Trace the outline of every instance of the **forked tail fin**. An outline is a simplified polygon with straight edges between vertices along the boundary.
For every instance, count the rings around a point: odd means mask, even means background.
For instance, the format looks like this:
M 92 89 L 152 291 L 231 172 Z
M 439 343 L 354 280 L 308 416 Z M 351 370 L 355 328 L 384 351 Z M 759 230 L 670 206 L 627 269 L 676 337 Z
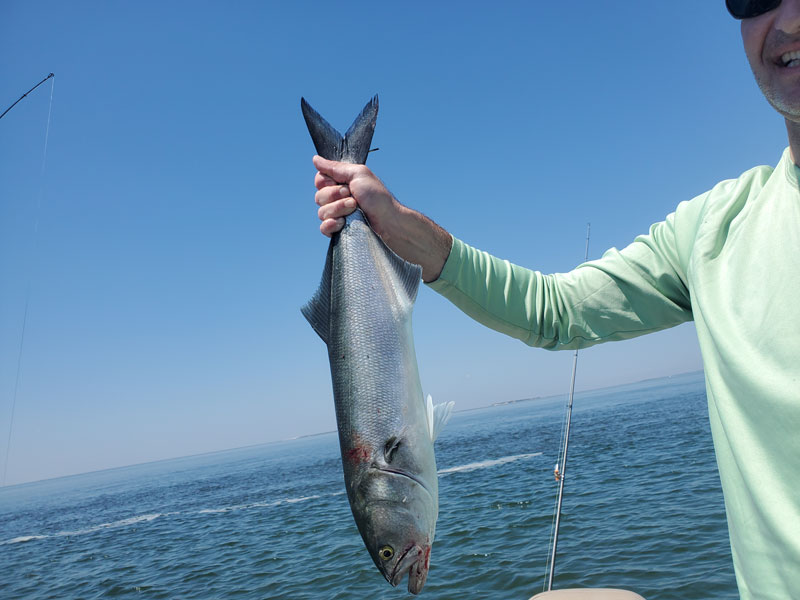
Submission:
M 378 110 L 378 97 L 376 94 L 366 105 L 347 131 L 344 137 L 333 127 L 301 97 L 301 108 L 304 118 L 318 154 L 326 159 L 359 164 L 365 164 L 369 152 L 376 123 Z

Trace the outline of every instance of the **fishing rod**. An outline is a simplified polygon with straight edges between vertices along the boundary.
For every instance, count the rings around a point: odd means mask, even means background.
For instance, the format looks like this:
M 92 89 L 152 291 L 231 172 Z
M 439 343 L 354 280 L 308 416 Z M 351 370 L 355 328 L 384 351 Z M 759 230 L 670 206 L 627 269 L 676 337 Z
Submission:
M 17 399 L 19 387 L 23 353 L 25 345 L 25 338 L 31 294 L 31 281 L 29 276 L 26 291 L 19 346 L 18 350 L 16 374 L 12 397 L 11 412 L 9 423 L 5 456 L 3 464 L 2 478 L 0 480 L 0 487 L 4 487 L 6 482 Z M 54 79 L 54 73 L 51 72 L 42 80 L 25 93 L 0 115 L 0 119 L 6 115 L 11 109 L 29 94 L 45 82 L 52 79 L 50 98 L 44 144 L 44 148 L 40 173 L 40 185 L 36 207 L 33 234 L 34 255 L 36 246 L 43 191 L 43 185 L 47 160 L 47 151 L 53 103 Z
M 557 547 L 558 536 L 561 514 L 567 457 L 574 392 L 577 366 L 578 350 L 576 349 L 573 356 L 573 363 L 569 395 L 563 450 L 561 464 L 556 466 L 556 473 L 559 483 L 558 495 L 552 552 L 550 559 L 550 567 L 547 585 L 547 591 L 551 591 L 553 582 Z M 590 234 L 590 223 L 587 223 L 587 232 L 585 252 L 585 261 L 588 260 L 588 254 Z
M 0 119 L 3 117 L 18 103 L 37 88 L 51 78 L 54 77 L 54 73 L 51 72 L 42 80 L 26 92 L 0 115 Z

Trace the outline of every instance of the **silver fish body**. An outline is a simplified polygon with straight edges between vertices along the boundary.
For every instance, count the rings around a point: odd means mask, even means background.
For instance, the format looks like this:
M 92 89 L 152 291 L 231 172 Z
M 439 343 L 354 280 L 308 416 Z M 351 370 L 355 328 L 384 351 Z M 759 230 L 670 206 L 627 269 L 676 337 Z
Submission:
M 302 312 L 327 345 L 346 490 L 356 524 L 376 566 L 392 585 L 397 585 L 408 572 L 408 591 L 418 594 L 426 580 L 438 509 L 438 487 L 433 446 L 435 416 L 431 405 L 423 400 L 412 335 L 412 313 L 422 269 L 397 257 L 372 230 L 359 209 L 347 217 L 344 228 L 332 238 L 320 287 Z M 369 129 L 368 151 L 377 110 L 376 98 L 372 115 L 367 106 L 343 140 L 330 143 L 325 121 L 304 103 L 304 114 L 319 152 L 322 145 L 317 138 L 323 136 L 331 148 L 347 149 L 350 132 Z M 366 113 L 372 120 L 371 129 L 358 122 Z M 333 152 L 335 161 L 354 157 Z M 365 160 L 364 141 L 348 146 L 360 148 Z M 315 129 L 317 118 L 325 124 Z

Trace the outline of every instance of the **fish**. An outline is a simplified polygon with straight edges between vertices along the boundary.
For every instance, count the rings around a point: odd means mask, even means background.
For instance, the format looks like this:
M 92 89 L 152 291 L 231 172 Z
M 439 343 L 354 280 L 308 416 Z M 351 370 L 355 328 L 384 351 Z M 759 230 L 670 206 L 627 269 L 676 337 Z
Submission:
M 412 331 L 412 313 L 421 278 L 421 267 L 405 260 L 393 252 L 371 228 L 365 214 L 359 209 L 347 216 L 342 230 L 331 237 L 320 286 L 301 312 L 327 345 L 346 493 L 357 528 L 376 567 L 392 586 L 398 586 L 408 573 L 407 589 L 413 594 L 420 593 L 427 579 L 438 511 L 438 483 L 433 443 L 452 410 L 452 401 L 434 407 L 430 395 L 424 400 L 418 369 Z M 369 101 L 343 137 L 302 98 L 301 109 L 318 155 L 328 159 L 365 165 L 377 120 L 378 96 Z

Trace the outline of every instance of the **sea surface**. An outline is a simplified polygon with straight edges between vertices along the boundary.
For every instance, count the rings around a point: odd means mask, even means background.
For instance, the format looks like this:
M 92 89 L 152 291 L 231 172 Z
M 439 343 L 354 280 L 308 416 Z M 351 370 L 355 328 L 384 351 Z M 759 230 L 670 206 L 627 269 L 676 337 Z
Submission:
M 361 542 L 344 491 L 336 434 L 331 433 L 295 440 L 0 488 L 0 599 L 136 598 L 387 599 L 410 597 L 403 584 L 395 590 L 379 575 Z M 720 484 L 710 436 L 702 372 L 576 395 L 554 588 L 602 586 L 630 588 L 649 600 L 737 598 Z M 557 489 L 552 470 L 558 457 L 567 396 L 518 402 L 456 413 L 437 441 L 437 460 L 440 471 L 440 513 L 427 583 L 422 598 L 527 599 L 544 588 Z

